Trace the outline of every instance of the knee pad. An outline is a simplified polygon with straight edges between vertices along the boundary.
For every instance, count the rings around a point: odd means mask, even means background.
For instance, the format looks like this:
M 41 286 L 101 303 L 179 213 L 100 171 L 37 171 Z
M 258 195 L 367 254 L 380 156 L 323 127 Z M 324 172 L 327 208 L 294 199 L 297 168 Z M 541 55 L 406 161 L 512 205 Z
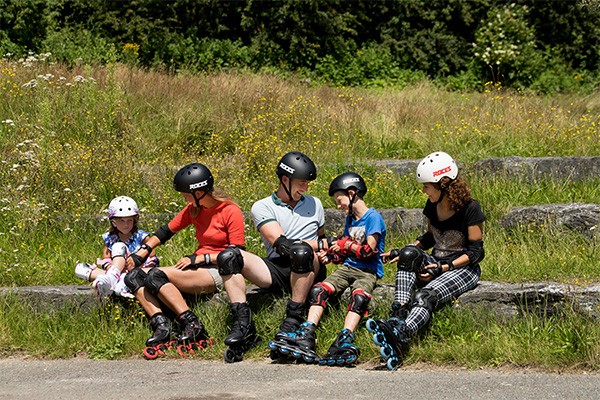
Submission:
M 149 272 L 145 281 L 145 285 L 152 293 L 157 294 L 162 286 L 163 286 L 169 282 L 167 275 L 159 268 L 153 268 Z
M 244 265 L 243 257 L 239 248 L 235 247 L 228 247 L 219 253 L 217 257 L 217 261 L 218 271 L 220 275 L 224 276 L 234 274 L 240 274 Z
M 350 300 L 350 304 L 348 306 L 348 310 L 356 313 L 362 316 L 367 314 L 368 309 L 368 305 L 372 297 L 372 295 L 368 293 L 361 289 L 357 289 L 352 292 Z
M 329 286 L 321 282 L 319 282 L 313 286 L 310 290 L 309 295 L 309 302 L 310 306 L 317 305 L 325 308 L 327 299 L 333 292 Z
M 301 241 L 295 241 L 290 248 L 291 267 L 291 271 L 297 273 L 306 273 L 313 272 L 314 270 L 313 262 L 314 258 L 314 252 L 311 246 L 305 242 Z
M 112 245 L 110 249 L 111 253 L 111 258 L 113 259 L 117 257 L 121 257 L 125 258 L 127 256 L 128 252 L 127 246 L 122 242 L 117 242 Z
M 397 266 L 398 270 L 417 273 L 422 270 L 425 259 L 425 255 L 423 251 L 415 246 L 406 246 L 399 251 L 398 258 Z
M 436 292 L 432 289 L 428 288 L 424 288 L 416 293 L 412 305 L 414 307 L 421 307 L 427 309 L 431 314 L 435 309 L 438 302 L 438 296 Z
M 131 292 L 135 294 L 138 289 L 145 286 L 146 279 L 148 274 L 140 268 L 135 268 L 127 273 L 124 278 L 125 283 Z

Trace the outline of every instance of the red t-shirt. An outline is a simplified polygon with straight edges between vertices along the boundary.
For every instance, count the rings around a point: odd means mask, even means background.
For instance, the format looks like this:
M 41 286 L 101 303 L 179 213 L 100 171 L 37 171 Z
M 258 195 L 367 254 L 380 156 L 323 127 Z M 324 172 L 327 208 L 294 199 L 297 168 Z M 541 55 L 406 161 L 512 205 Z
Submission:
M 234 245 L 243 246 L 245 242 L 244 221 L 244 217 L 242 211 L 236 204 L 225 202 L 219 202 L 214 207 L 210 208 L 201 207 L 197 215 L 192 218 L 193 205 L 189 204 L 176 216 L 168 223 L 169 229 L 173 232 L 177 232 L 188 226 L 193 224 L 196 230 L 196 236 L 198 243 L 198 247 L 195 251 L 195 254 L 211 254 L 218 253 L 230 245 Z

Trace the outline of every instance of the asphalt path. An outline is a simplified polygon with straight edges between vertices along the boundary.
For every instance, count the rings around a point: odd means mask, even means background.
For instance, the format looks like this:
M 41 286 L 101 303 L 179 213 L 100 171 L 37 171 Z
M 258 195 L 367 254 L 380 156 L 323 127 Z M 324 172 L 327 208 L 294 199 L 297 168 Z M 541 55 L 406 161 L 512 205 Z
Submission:
M 441 369 L 432 367 L 406 368 L 391 372 L 372 365 L 353 368 L 321 367 L 314 365 L 288 365 L 274 364 L 269 361 L 245 361 L 234 364 L 193 359 L 172 359 L 148 361 L 139 359 L 113 361 L 78 358 L 66 360 L 38 360 L 19 358 L 0 359 L 0 399 L 78 399 L 104 400 L 115 399 L 158 399 L 181 400 L 244 399 L 421 399 L 600 399 L 600 373 L 549 373 L 525 370 L 490 370 Z

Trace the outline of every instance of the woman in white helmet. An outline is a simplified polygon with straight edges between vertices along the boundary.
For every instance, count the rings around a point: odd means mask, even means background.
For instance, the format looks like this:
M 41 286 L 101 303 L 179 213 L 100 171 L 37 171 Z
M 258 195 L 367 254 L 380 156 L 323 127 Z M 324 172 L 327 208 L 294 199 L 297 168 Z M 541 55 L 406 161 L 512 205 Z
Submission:
M 390 319 L 371 319 L 367 321 L 367 329 L 373 333 L 373 341 L 381 348 L 380 352 L 389 369 L 396 369 L 401 361 L 401 357 L 413 335 L 428 323 L 436 307 L 455 299 L 463 293 L 476 287 L 480 277 L 480 262 L 484 257 L 482 234 L 482 224 L 486 218 L 479 203 L 471 197 L 467 182 L 458 174 L 458 166 L 451 156 L 443 152 L 435 152 L 424 158 L 418 165 L 416 173 L 417 181 L 423 185 L 422 190 L 428 197 L 423 213 L 428 218 L 428 230 L 410 245 L 382 254 L 384 261 L 397 262 L 396 288 Z M 432 248 L 431 253 L 424 252 Z
M 110 223 L 110 229 L 102 235 L 104 246 L 102 258 L 97 260 L 96 264 L 77 263 L 75 273 L 79 278 L 93 282 L 93 286 L 103 301 L 113 293 L 125 297 L 133 297 L 123 280 L 127 270 L 125 260 L 130 254 L 134 253 L 149 240 L 150 234 L 138 228 L 139 212 L 137 204 L 132 198 L 125 196 L 118 196 L 109 203 L 108 216 Z M 153 254 L 146 262 L 146 266 L 153 267 L 159 264 L 158 258 Z

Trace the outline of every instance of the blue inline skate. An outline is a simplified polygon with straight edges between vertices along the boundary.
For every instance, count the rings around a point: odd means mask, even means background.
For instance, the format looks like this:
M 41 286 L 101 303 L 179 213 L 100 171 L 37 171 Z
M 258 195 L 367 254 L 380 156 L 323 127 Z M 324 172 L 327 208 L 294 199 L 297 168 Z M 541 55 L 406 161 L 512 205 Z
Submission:
M 325 366 L 352 366 L 356 363 L 360 354 L 359 348 L 353 343 L 354 339 L 354 333 L 348 329 L 343 329 L 330 347 L 327 353 L 319 362 L 320 365 Z
M 392 317 L 388 320 L 382 319 L 371 319 L 367 320 L 366 325 L 367 330 L 373 334 L 373 340 L 376 345 L 380 347 L 380 353 L 386 363 L 387 368 L 391 370 L 396 370 L 402 362 L 402 356 L 407 347 L 410 340 L 409 334 L 406 328 L 405 320 L 408 316 L 409 312 L 407 305 L 402 305 L 394 301 L 391 308 L 391 313 Z
M 281 335 L 280 338 L 269 342 L 269 346 L 273 352 L 275 352 L 287 357 L 291 357 L 298 360 L 301 359 L 307 363 L 319 363 L 319 357 L 315 351 L 316 339 L 316 335 L 315 331 L 316 327 L 314 323 L 308 322 L 303 322 L 295 332 L 289 332 L 285 335 Z

